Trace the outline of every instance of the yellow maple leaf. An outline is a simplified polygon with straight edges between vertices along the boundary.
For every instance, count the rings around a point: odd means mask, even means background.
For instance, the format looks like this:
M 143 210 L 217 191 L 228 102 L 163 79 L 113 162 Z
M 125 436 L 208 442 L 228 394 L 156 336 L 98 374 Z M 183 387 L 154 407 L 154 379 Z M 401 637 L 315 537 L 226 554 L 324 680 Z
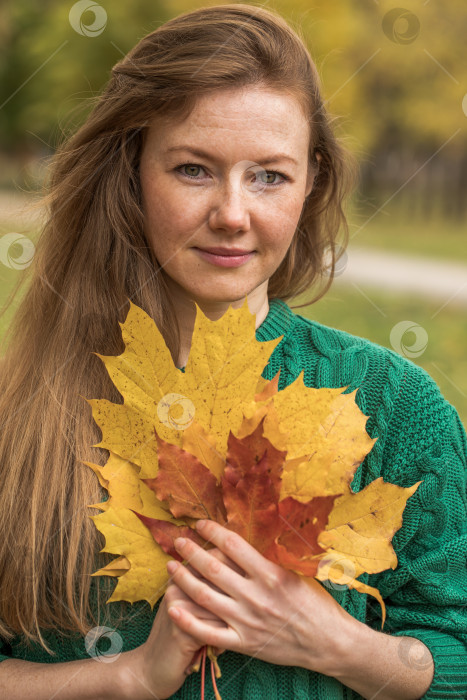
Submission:
M 197 420 L 194 420 L 183 432 L 181 445 L 184 450 L 197 457 L 201 463 L 208 467 L 218 480 L 223 472 L 225 464 L 225 456 L 218 451 L 215 438 L 211 435 L 199 424 Z
M 402 514 L 408 498 L 415 492 L 421 481 L 408 488 L 401 487 L 391 483 L 384 482 L 383 477 L 379 477 L 357 493 L 346 493 L 335 501 L 325 529 L 321 534 L 318 540 L 321 546 L 331 549 L 352 561 L 359 572 L 377 573 L 389 568 L 395 569 L 397 565 L 397 557 L 391 543 L 392 535 L 402 526 Z
M 263 407 L 272 401 L 276 411 L 267 415 L 264 425 L 264 435 L 279 449 L 287 449 L 288 456 L 282 481 L 281 499 L 291 496 L 305 503 L 317 496 L 340 494 L 348 488 L 356 470 L 376 441 L 368 436 L 365 429 L 367 418 L 360 410 L 355 402 L 356 391 L 346 394 L 342 393 L 343 389 L 322 388 L 318 389 L 307 387 L 303 382 L 303 371 L 294 382 L 280 392 L 273 394 L 263 401 L 250 402 L 244 413 L 250 420 L 244 425 L 253 430 L 266 413 Z
M 129 522 L 131 527 L 136 527 L 141 531 L 140 520 L 136 526 L 133 510 L 149 517 L 169 521 L 177 525 L 183 524 L 171 514 L 157 498 L 155 494 L 139 477 L 139 467 L 111 452 L 104 467 L 88 462 L 82 462 L 95 471 L 102 486 L 108 490 L 109 497 L 107 501 L 89 506 L 99 508 L 108 513 L 108 517 L 92 516 L 97 529 L 106 536 L 106 546 L 102 551 L 117 554 L 129 553 L 129 557 L 119 557 L 92 575 L 107 575 L 119 577 L 115 590 L 107 602 L 115 600 L 127 600 L 134 595 L 138 595 L 143 579 L 141 559 L 139 550 L 128 549 L 127 535 L 124 527 L 115 527 L 115 523 L 108 520 L 117 513 L 124 524 Z M 146 594 L 140 598 L 135 598 L 129 602 L 144 598 L 149 601 L 159 584 L 160 595 L 164 592 L 160 585 L 167 577 L 160 569 L 160 565 L 164 565 L 170 557 L 158 558 L 156 550 L 151 555 L 157 559 L 159 572 L 153 583 L 147 584 L 148 575 L 146 570 L 142 590 Z M 112 529 L 108 538 L 109 522 Z
M 148 488 L 139 475 L 139 468 L 127 460 L 123 459 L 111 451 L 105 465 L 101 466 L 88 462 L 82 462 L 91 468 L 98 476 L 101 483 L 109 492 L 109 498 L 106 504 L 115 508 L 130 508 L 150 517 L 170 520 L 174 522 L 178 522 L 157 498 L 154 492 Z
M 107 603 L 120 600 L 132 602 L 140 600 L 146 600 L 152 608 L 167 587 L 168 578 L 166 566 L 171 557 L 165 553 L 155 541 L 148 530 L 131 510 L 123 508 L 114 508 L 110 506 L 106 511 L 91 517 L 99 531 L 105 535 L 106 543 L 101 551 L 121 554 L 125 559 L 121 557 L 107 565 L 111 573 L 104 567 L 93 575 L 116 575 L 115 570 L 124 570 L 118 578 L 118 583 Z M 130 562 L 130 567 L 127 571 L 123 566 L 125 560 Z
M 210 321 L 197 306 L 191 350 L 184 373 L 176 368 L 164 340 L 152 318 L 131 302 L 126 321 L 121 325 L 125 351 L 117 357 L 99 355 L 125 403 L 117 405 L 102 399 L 86 399 L 103 434 L 99 445 L 109 450 L 110 457 L 104 467 L 85 462 L 96 474 L 102 486 L 109 491 L 109 501 L 93 505 L 104 511 L 92 519 L 107 541 L 104 550 L 119 556 L 93 575 L 118 576 L 118 584 L 110 600 L 148 600 L 152 606 L 165 589 L 168 578 L 165 565 L 171 557 L 164 552 L 135 513 L 154 519 L 192 526 L 195 519 L 177 520 L 142 479 L 154 483 L 159 469 L 156 437 L 185 451 L 214 474 L 218 483 L 224 471 L 230 432 L 239 440 L 248 437 L 263 420 L 262 435 L 278 450 L 286 454 L 280 486 L 280 501 L 290 497 L 305 505 L 316 497 L 338 496 L 317 542 L 326 551 L 309 559 L 320 559 L 316 578 L 343 584 L 342 561 L 346 562 L 345 584 L 377 598 L 385 610 L 379 591 L 356 580 L 363 572 L 372 573 L 398 565 L 390 540 L 402 523 L 402 510 L 420 482 L 407 489 L 377 479 L 358 494 L 349 489 L 356 470 L 377 441 L 366 433 L 367 418 L 355 403 L 356 391 L 345 394 L 347 387 L 314 389 L 304 385 L 304 370 L 290 385 L 279 391 L 279 373 L 269 382 L 260 375 L 282 337 L 262 343 L 255 339 L 255 318 L 245 302 L 239 310 L 228 310 L 218 321 Z
M 97 571 L 90 575 L 92 576 L 103 575 L 118 577 L 125 573 L 130 569 L 131 565 L 130 561 L 126 557 L 122 555 Z
M 163 338 L 155 323 L 145 312 L 130 301 L 130 308 L 125 323 L 121 325 L 125 351 L 117 357 L 95 354 L 103 361 L 111 379 L 124 398 L 124 404 L 114 404 L 104 399 L 85 399 L 91 406 L 94 419 L 102 430 L 102 441 L 95 446 L 103 447 L 140 466 L 140 478 L 150 478 L 156 476 L 158 464 L 154 428 L 161 439 L 182 447 L 183 433 L 195 416 L 198 423 L 211 438 L 218 455 L 225 459 L 229 430 L 241 424 L 243 403 L 253 399 L 260 375 L 271 354 L 283 337 L 261 343 L 255 339 L 255 315 L 249 313 L 246 299 L 240 313 L 231 308 L 217 321 L 210 321 L 196 304 L 197 312 L 189 358 L 184 373 L 176 368 Z M 177 408 L 181 410 L 181 416 L 170 415 Z

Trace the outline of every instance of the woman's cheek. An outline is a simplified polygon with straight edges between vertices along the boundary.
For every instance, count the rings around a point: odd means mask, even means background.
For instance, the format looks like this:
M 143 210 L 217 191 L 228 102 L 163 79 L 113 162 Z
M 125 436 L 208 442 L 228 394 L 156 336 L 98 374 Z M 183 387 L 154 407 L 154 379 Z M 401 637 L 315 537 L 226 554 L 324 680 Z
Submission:
M 297 224 L 303 207 L 303 203 L 304 202 L 292 199 L 286 199 L 284 200 L 281 198 L 280 202 L 275 206 L 268 209 L 266 215 L 268 220 L 274 222 L 274 228 L 275 230 L 279 229 L 283 231 L 283 236 L 288 234 L 292 235 L 295 230 Z

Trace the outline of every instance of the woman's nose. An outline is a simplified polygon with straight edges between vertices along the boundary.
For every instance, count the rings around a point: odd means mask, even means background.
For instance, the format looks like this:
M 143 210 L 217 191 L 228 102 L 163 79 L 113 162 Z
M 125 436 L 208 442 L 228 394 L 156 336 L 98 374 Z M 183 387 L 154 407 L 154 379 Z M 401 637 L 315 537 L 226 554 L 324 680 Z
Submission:
M 220 228 L 228 230 L 236 231 L 240 229 L 245 230 L 249 229 L 250 221 L 248 206 L 244 193 L 234 188 L 229 188 L 227 192 L 222 192 L 217 195 L 216 200 L 211 209 L 209 223 L 212 229 Z
M 239 229 L 248 230 L 250 226 L 250 212 L 254 198 L 261 186 L 261 182 L 256 173 L 259 167 L 251 169 L 253 164 L 243 161 L 232 168 L 230 172 L 219 185 L 214 193 L 210 213 L 209 222 L 212 228 L 219 228 L 236 231 Z

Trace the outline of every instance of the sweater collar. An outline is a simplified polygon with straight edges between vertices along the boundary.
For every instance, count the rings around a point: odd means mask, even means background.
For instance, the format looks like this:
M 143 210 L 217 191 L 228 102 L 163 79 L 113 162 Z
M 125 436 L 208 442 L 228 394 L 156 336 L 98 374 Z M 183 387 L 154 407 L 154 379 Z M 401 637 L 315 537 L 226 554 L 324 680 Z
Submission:
M 263 321 L 256 330 L 256 339 L 263 342 L 276 338 L 281 335 L 286 336 L 294 319 L 294 313 L 287 304 L 278 298 L 269 299 L 269 310 L 267 315 Z

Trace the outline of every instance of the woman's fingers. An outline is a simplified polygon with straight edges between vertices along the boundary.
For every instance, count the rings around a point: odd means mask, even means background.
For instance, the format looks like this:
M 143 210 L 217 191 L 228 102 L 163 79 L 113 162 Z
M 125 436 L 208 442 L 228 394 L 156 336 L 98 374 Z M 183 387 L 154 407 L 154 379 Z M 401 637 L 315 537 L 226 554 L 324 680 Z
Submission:
M 224 591 L 213 583 L 212 581 L 208 581 L 198 570 L 187 561 L 185 561 L 184 564 L 188 571 L 195 577 L 199 580 L 206 584 L 208 584 L 211 588 L 219 593 L 224 593 Z
M 191 574 L 193 568 L 197 572 L 191 575 L 191 579 L 197 578 L 200 582 L 208 582 L 210 589 L 222 594 L 226 594 L 235 598 L 239 596 L 245 585 L 245 579 L 243 575 L 237 573 L 231 568 L 222 562 L 220 557 L 212 555 L 210 550 L 205 549 L 189 539 L 177 538 L 175 541 L 175 547 L 185 561 L 184 569 Z M 175 579 L 182 589 L 191 594 L 180 584 L 179 580 Z M 168 566 L 169 572 L 172 573 L 170 566 L 174 566 L 171 561 Z M 202 586 L 198 586 L 199 592 Z
M 236 563 L 220 550 L 216 547 L 208 550 L 210 554 L 216 557 L 220 561 L 227 566 L 240 575 L 245 577 L 245 571 L 241 568 Z
M 207 609 L 202 607 L 195 602 L 173 582 L 171 583 L 166 592 L 167 604 L 168 610 L 172 607 L 182 608 L 187 610 L 192 614 L 202 619 L 215 621 L 219 622 L 219 626 L 225 626 L 225 622 L 219 618 L 214 613 Z
M 237 636 L 229 626 L 221 627 L 210 621 L 201 620 L 184 609 L 179 609 L 179 613 L 175 619 L 176 624 L 184 631 L 191 636 L 197 639 L 202 639 L 204 643 L 213 647 L 224 649 L 229 648 L 229 646 L 237 640 Z M 168 614 L 172 616 L 170 608 Z
M 206 540 L 212 543 L 228 557 L 230 558 L 235 565 L 243 570 L 247 575 L 251 576 L 262 573 L 264 574 L 265 560 L 263 556 L 241 536 L 234 532 L 225 528 L 215 521 L 209 520 L 198 520 L 196 524 L 196 528 L 200 535 Z
M 217 548 L 212 548 L 208 550 L 210 555 L 215 557 L 219 561 L 233 571 L 234 571 L 241 576 L 245 576 L 245 572 L 238 566 L 228 557 L 222 552 Z M 207 579 L 193 566 L 190 565 L 189 561 L 185 561 L 185 565 L 191 573 L 199 579 L 206 583 Z M 221 593 L 223 592 L 220 588 L 215 585 L 211 580 L 209 583 L 214 589 Z
M 177 586 L 193 600 L 198 605 L 209 610 L 216 615 L 225 620 L 231 617 L 234 602 L 232 598 L 217 589 L 215 590 L 209 579 L 206 581 L 193 575 L 186 566 L 173 560 L 167 564 L 167 568 Z M 209 557 L 210 562 L 207 566 L 213 566 L 217 568 L 223 567 L 227 571 L 231 571 L 213 557 Z M 232 571 L 230 576 L 236 576 Z M 222 584 L 220 586 L 222 590 Z

